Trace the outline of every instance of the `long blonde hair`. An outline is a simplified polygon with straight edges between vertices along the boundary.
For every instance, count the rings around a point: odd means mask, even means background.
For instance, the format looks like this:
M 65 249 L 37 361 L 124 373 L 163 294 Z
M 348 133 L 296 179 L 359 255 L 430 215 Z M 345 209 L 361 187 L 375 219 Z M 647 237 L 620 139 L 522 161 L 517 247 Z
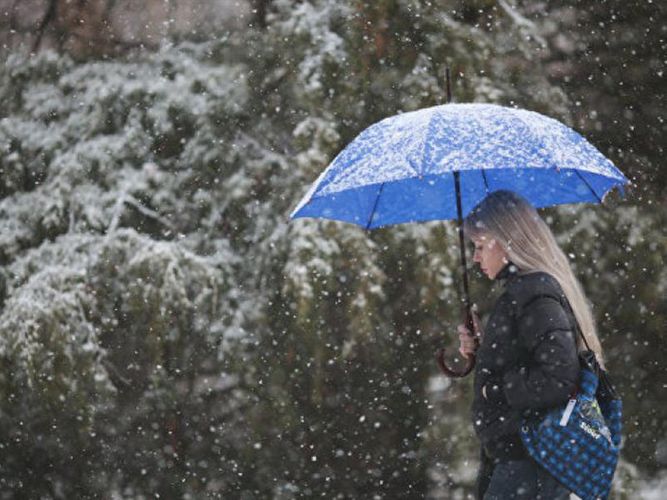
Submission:
M 519 268 L 520 273 L 545 272 L 551 275 L 556 279 L 570 304 L 581 330 L 589 346 L 595 353 L 600 365 L 604 363 L 601 345 L 597 335 L 594 319 L 581 285 L 575 276 L 565 255 L 558 245 L 549 227 L 541 218 L 534 207 L 520 195 L 508 190 L 499 190 L 491 193 L 474 208 L 464 221 L 464 231 L 467 237 L 478 239 L 483 236 L 495 239 L 501 246 L 507 255 L 509 260 Z M 575 332 L 576 340 L 579 352 L 586 349 L 581 337 Z

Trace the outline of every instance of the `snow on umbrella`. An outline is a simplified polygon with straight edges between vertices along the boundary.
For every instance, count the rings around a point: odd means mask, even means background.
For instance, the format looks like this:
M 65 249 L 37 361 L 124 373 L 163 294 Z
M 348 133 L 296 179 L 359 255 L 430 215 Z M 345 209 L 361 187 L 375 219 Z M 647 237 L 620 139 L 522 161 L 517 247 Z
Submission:
M 614 164 L 575 131 L 556 120 L 535 112 L 496 105 L 495 104 L 446 104 L 391 116 L 368 127 L 343 149 L 323 172 L 291 214 L 291 218 L 310 217 L 345 221 L 369 229 L 401 223 L 437 220 L 458 219 L 462 261 L 467 322 L 471 321 L 461 219 L 489 193 L 501 189 L 511 190 L 523 196 L 537 208 L 555 205 L 582 202 L 601 203 L 608 192 L 616 186 L 623 195 L 628 180 Z M 474 363 L 473 357 L 461 374 L 445 367 L 441 354 L 439 358 L 442 370 L 450 375 L 459 376 L 469 373 Z

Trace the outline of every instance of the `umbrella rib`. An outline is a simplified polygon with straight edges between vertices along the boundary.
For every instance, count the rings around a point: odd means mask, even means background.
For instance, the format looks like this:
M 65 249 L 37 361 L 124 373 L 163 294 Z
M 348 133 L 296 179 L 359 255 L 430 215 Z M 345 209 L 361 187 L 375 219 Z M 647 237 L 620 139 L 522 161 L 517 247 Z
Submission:
M 485 170 L 482 166 L 481 170 L 487 194 L 489 193 L 489 188 Z
M 579 171 L 575 169 L 575 171 L 578 176 L 586 185 L 596 198 L 599 202 L 601 204 L 603 203 L 602 200 L 592 187 L 581 174 Z
M 366 230 L 369 230 L 379 201 L 380 196 L 381 196 L 384 185 L 384 181 L 380 186 L 376 199 L 374 203 L 373 209 L 366 225 Z

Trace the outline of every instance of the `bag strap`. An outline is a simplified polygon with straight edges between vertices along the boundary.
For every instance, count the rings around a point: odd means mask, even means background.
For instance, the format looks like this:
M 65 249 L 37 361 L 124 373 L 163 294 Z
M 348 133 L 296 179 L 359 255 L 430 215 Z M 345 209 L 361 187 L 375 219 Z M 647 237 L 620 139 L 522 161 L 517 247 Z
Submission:
M 618 395 L 606 371 L 600 366 L 595 353 L 590 347 L 579 326 L 577 319 L 567 298 L 564 295 L 563 299 L 567 307 L 568 312 L 571 317 L 576 331 L 577 331 L 588 351 L 592 353 L 595 360 L 597 375 L 603 386 L 614 398 L 618 398 Z
M 567 297 L 563 296 L 563 300 L 568 310 L 575 328 L 582 340 L 588 351 L 593 352 L 588 343 L 580 328 L 579 324 L 570 304 Z

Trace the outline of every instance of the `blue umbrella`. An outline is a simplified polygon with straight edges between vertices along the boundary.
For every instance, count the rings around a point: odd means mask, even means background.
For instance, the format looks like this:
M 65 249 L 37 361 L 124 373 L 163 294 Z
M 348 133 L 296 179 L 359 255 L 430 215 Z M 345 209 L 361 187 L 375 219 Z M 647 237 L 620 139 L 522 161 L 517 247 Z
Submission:
M 445 104 L 389 117 L 368 127 L 341 151 L 315 182 L 292 213 L 291 218 L 312 217 L 345 221 L 369 229 L 401 223 L 437 220 L 458 219 L 466 307 L 470 324 L 470 307 L 461 221 L 489 192 L 503 189 L 514 191 L 528 200 L 537 208 L 579 202 L 601 203 L 608 192 L 616 187 L 624 196 L 624 185 L 630 182 L 617 167 L 578 133 L 556 120 L 535 112 L 496 105 L 472 104 Z
M 487 104 L 447 104 L 389 117 L 367 128 L 340 153 L 321 175 L 293 212 L 292 217 L 316 217 L 350 222 L 368 229 L 400 223 L 457 218 L 455 174 L 459 172 L 463 217 L 490 192 L 501 189 L 516 191 L 538 208 L 560 204 L 583 202 L 601 202 L 608 192 L 629 182 L 619 169 L 579 134 L 558 121 L 535 112 Z

